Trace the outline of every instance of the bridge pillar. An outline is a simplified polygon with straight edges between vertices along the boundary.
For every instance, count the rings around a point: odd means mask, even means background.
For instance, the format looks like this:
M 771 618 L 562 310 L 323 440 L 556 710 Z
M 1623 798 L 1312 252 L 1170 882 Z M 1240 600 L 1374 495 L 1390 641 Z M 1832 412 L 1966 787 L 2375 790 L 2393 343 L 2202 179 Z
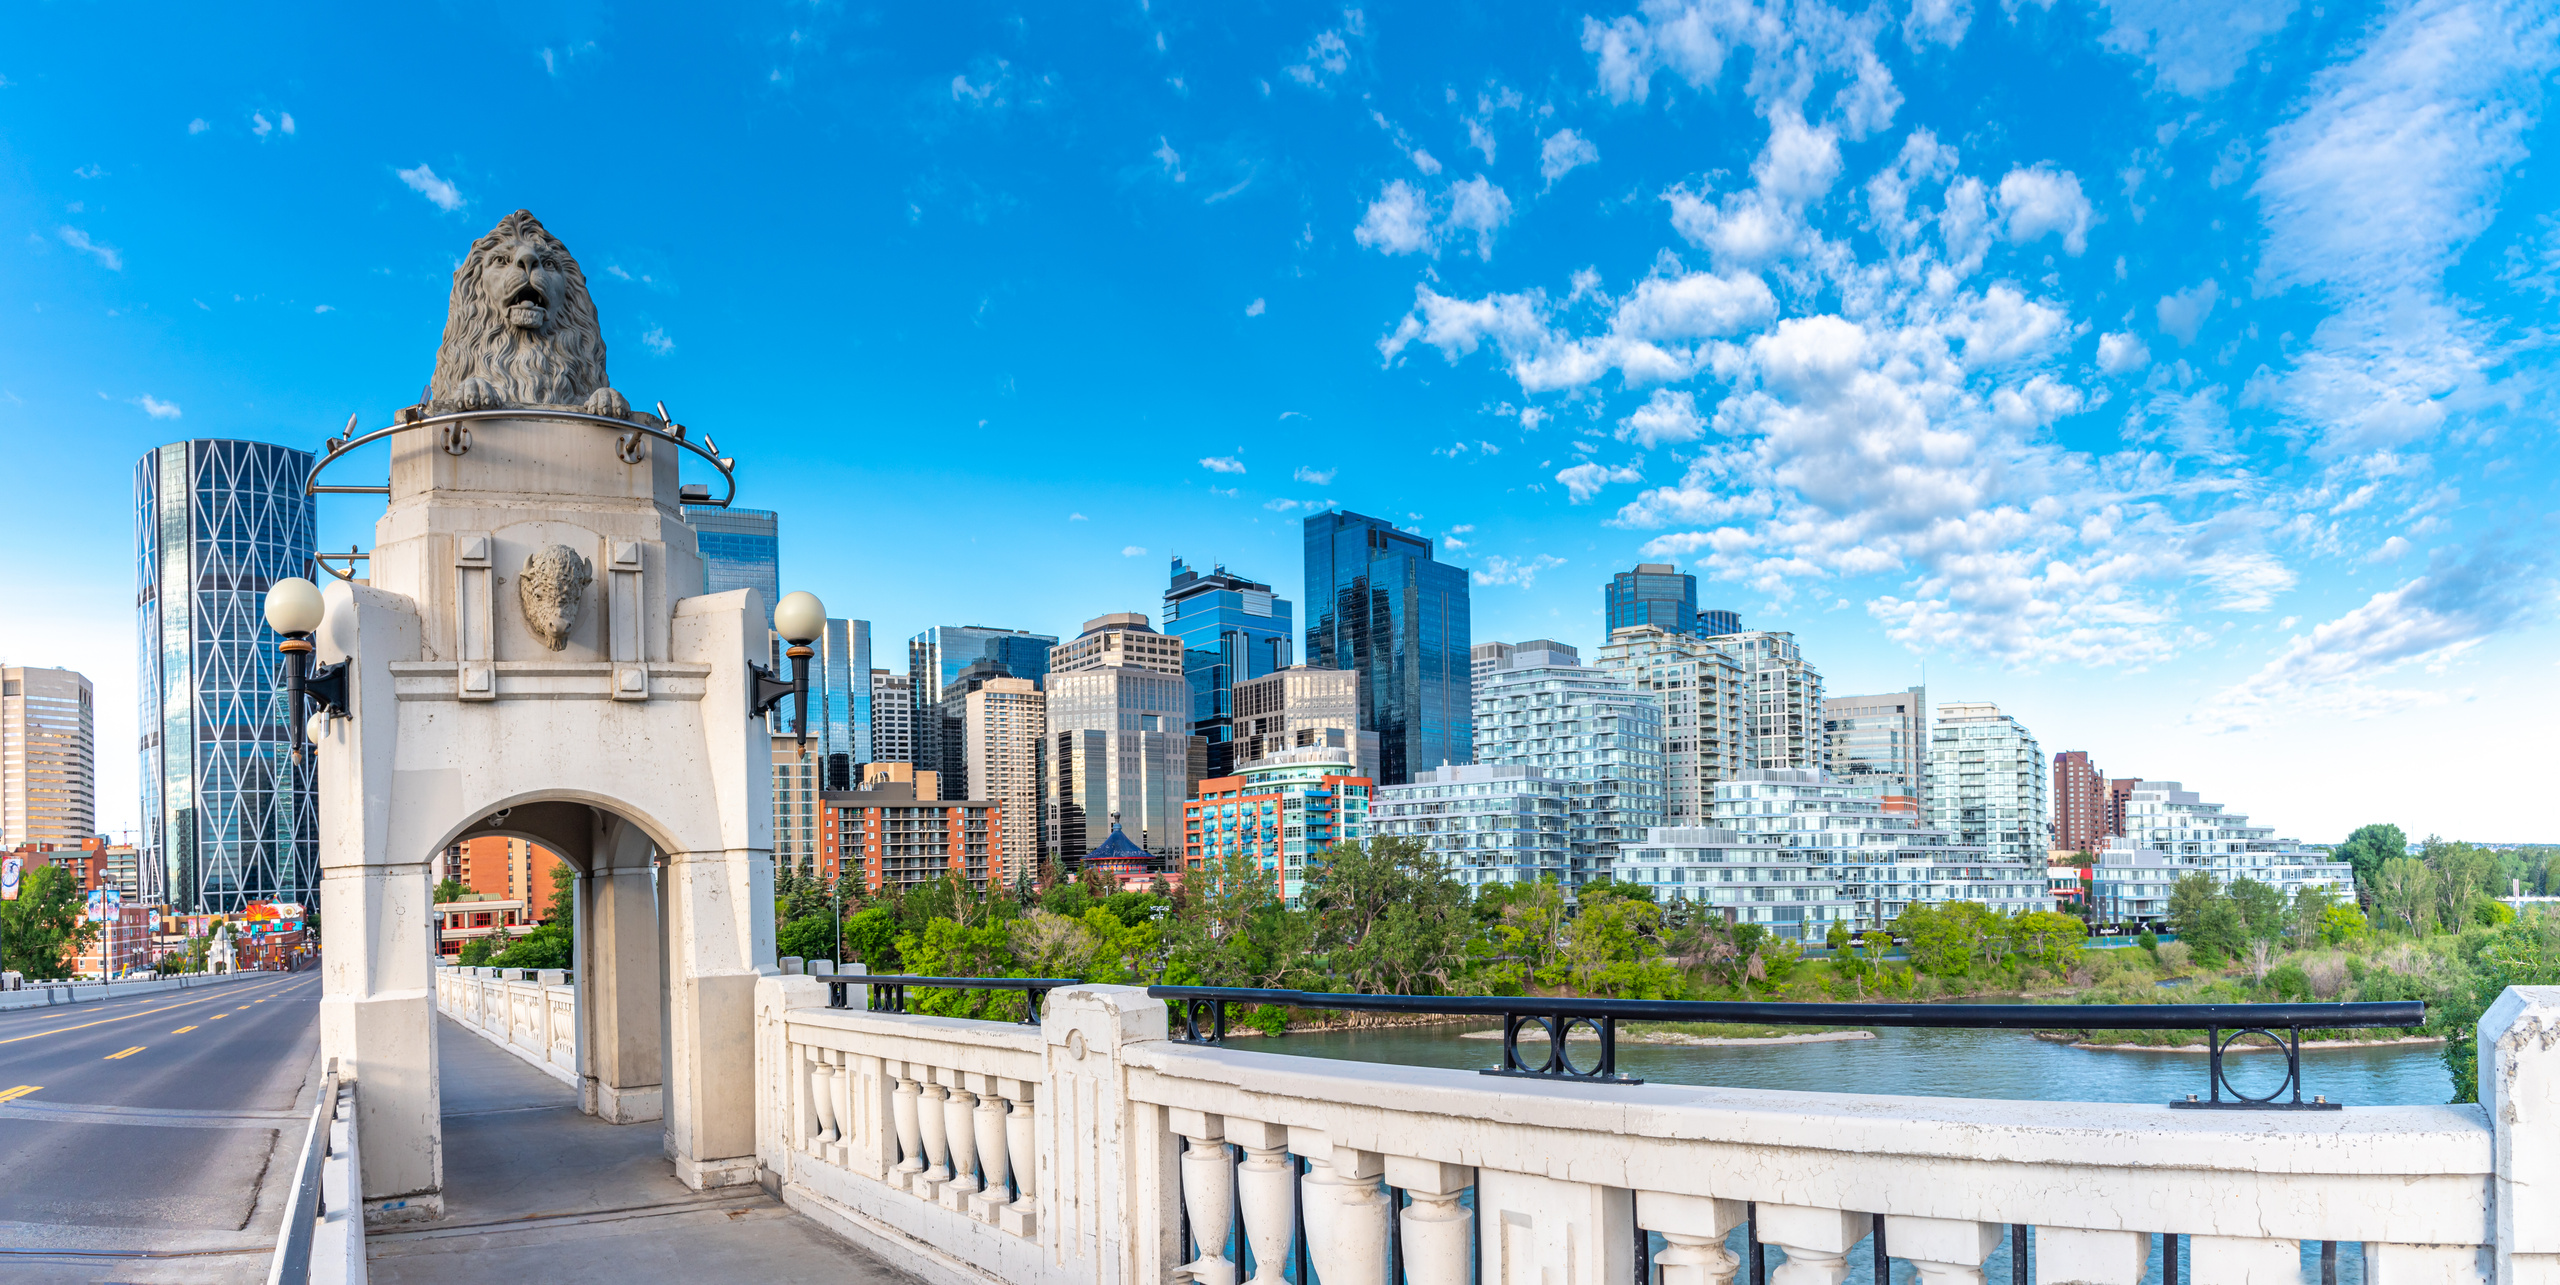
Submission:
M 611 822 L 610 859 L 599 859 L 586 878 L 586 939 L 579 944 L 578 980 L 582 990 L 580 1020 L 585 1023 L 587 1065 L 581 1069 L 582 1110 L 615 1124 L 635 1124 L 664 1118 L 662 991 L 664 985 L 653 851 L 636 828 L 617 820 Z

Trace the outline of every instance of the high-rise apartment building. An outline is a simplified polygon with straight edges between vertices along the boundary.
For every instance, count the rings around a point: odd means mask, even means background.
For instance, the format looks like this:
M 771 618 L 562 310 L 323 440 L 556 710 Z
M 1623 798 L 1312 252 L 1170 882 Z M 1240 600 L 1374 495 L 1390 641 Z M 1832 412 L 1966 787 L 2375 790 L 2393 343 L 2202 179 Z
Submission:
M 1321 747 L 1352 749 L 1358 775 L 1374 780 L 1378 771 L 1378 733 L 1359 730 L 1358 675 L 1352 671 L 1294 666 L 1239 683 L 1235 692 L 1234 762 L 1242 766 L 1282 750 Z
M 1435 562 L 1430 542 L 1380 519 L 1337 510 L 1305 519 L 1305 582 L 1310 614 L 1306 648 L 1308 663 L 1355 671 L 1363 677 L 1361 728 L 1379 733 L 1381 784 L 1403 783 L 1428 767 L 1469 761 L 1473 749 L 1469 578 L 1463 568 Z
M 1616 574 L 1604 590 L 1605 625 L 1610 634 L 1621 628 L 1652 625 L 1670 632 L 1712 636 L 1742 632 L 1738 613 L 1725 609 L 1698 609 L 1696 576 L 1681 572 L 1675 564 L 1649 563 Z
M 795 736 L 797 701 L 785 701 L 764 715 L 771 736 L 773 853 L 777 869 L 808 875 L 816 868 L 822 834 L 820 812 L 822 791 L 853 788 L 855 767 L 866 759 L 872 716 L 870 625 L 868 621 L 829 619 L 819 638 L 812 640 L 805 742 Z M 774 634 L 768 637 L 775 674 L 788 674 L 787 642 Z
M 133 471 L 138 590 L 139 730 L 144 895 L 180 913 L 240 911 L 249 901 L 313 902 L 318 880 L 312 756 L 293 757 L 297 723 L 283 707 L 277 636 L 264 624 L 264 594 L 276 579 L 313 574 L 315 499 L 302 490 L 315 458 L 310 453 L 260 442 L 198 439 L 145 451 Z
M 70 670 L 32 667 L 0 667 L 0 850 L 35 844 L 70 847 L 96 836 L 94 691 L 85 676 Z
M 858 875 L 863 885 L 875 893 L 931 883 L 955 876 L 982 890 L 1003 877 L 1008 864 L 1002 845 L 1002 809 L 991 800 L 937 799 L 926 772 L 894 779 L 885 771 L 851 791 L 831 791 L 822 796 L 820 874 L 832 880 L 839 872 Z
M 1197 797 L 1185 805 L 1185 843 L 1182 859 L 1186 873 L 1197 876 L 1229 859 L 1247 859 L 1272 874 L 1284 901 L 1299 905 L 1308 859 L 1334 845 L 1365 840 L 1374 782 L 1356 775 L 1349 751 L 1332 746 L 1279 751 L 1247 766 L 1236 775 L 1201 780 Z
M 560 858 L 547 849 L 520 838 L 484 836 L 455 843 L 447 852 L 447 874 L 471 893 L 498 900 L 514 900 L 526 903 L 528 922 L 548 917 L 553 885 L 551 872 L 562 864 Z
M 1804 660 L 1791 632 L 1745 631 L 1712 636 L 1709 643 L 1734 658 L 1742 679 L 1741 744 L 1745 767 L 1760 769 L 1822 769 L 1827 759 L 1823 726 L 1824 693 L 1822 675 Z
M 1570 885 L 1570 783 L 1539 767 L 1478 763 L 1435 768 L 1404 785 L 1378 788 L 1370 810 L 1371 830 L 1378 838 L 1409 838 L 1422 842 L 1464 884 L 1556 882 Z
M 1600 667 L 1625 679 L 1664 707 L 1664 798 L 1668 825 L 1693 827 L 1713 824 L 1715 785 L 1744 770 L 1819 769 L 1826 756 L 1821 675 L 1804 661 L 1790 633 L 1757 631 L 1712 635 L 1681 634 L 1650 625 L 1617 630 L 1601 652 Z
M 2107 788 L 2105 802 L 2108 833 L 2112 835 L 2126 835 L 2132 794 L 2143 784 L 2139 778 L 2109 778 L 2106 783 Z
M 1157 868 L 1172 868 L 1182 854 L 1182 808 L 1205 771 L 1206 741 L 1190 731 L 1191 687 L 1182 667 L 1182 643 L 1151 629 L 1142 613 L 1118 613 L 1089 620 L 1079 636 L 1052 649 L 1046 688 L 1045 729 L 1039 740 L 1039 855 L 1065 862 L 1087 855 L 1108 836 L 1115 818 L 1126 839 L 1155 857 Z
M 1480 695 L 1487 676 L 1501 667 L 1516 650 L 1514 643 L 1498 642 L 1475 643 L 1470 649 L 1470 702 Z
M 2065 751 L 2053 755 L 2051 781 L 2053 851 L 2093 853 L 2106 845 L 2106 837 L 2115 832 L 2111 827 L 2112 798 L 2107 778 L 2084 751 Z
M 1927 774 L 1931 726 L 1926 687 L 1914 686 L 1900 692 L 1825 697 L 1822 706 L 1828 772 L 1848 784 L 1875 786 L 1890 806 L 1895 799 L 1908 801 L 1900 805 L 1924 817 L 1927 813 Z
M 2050 849 L 2048 763 L 2030 731 L 1991 702 L 1958 702 L 1940 706 L 1932 730 L 1928 813 L 1932 827 L 1950 832 L 1958 843 L 1983 849 L 1989 857 L 2043 864 Z
M 1045 728 L 1045 695 L 1032 679 L 996 676 L 962 697 L 966 790 L 952 790 L 948 777 L 943 782 L 945 790 L 993 803 L 1000 811 L 1004 869 L 989 876 L 1009 885 L 1036 875 L 1040 784 L 1037 758 Z
M 1703 609 L 1699 612 L 1697 632 L 1704 636 L 1717 636 L 1742 633 L 1743 627 L 1739 613 L 1729 609 Z
M 875 668 L 870 671 L 872 720 L 871 741 L 863 762 L 914 762 L 913 725 L 915 714 L 911 704 L 912 681 L 909 676 Z
M 1486 680 L 1474 714 L 1474 760 L 1480 764 L 1541 768 L 1568 786 L 1568 861 L 1563 880 L 1569 887 L 1607 876 L 1619 845 L 1664 822 L 1663 764 L 1664 718 L 1662 706 L 1624 674 L 1582 666 L 1572 650 L 1544 639 L 1518 644 L 1512 656 Z
M 719 593 L 752 587 L 760 592 L 768 626 L 780 596 L 778 515 L 775 511 L 688 505 L 683 508 L 683 520 L 695 530 L 704 569 L 704 593 Z
M 1295 631 L 1292 602 L 1276 596 L 1269 585 L 1231 574 L 1220 564 L 1204 576 L 1175 557 L 1163 603 L 1165 633 L 1179 640 L 1191 695 L 1190 730 L 1205 739 L 1207 774 L 1229 775 L 1236 766 L 1234 693 L 1238 684 L 1292 665 Z

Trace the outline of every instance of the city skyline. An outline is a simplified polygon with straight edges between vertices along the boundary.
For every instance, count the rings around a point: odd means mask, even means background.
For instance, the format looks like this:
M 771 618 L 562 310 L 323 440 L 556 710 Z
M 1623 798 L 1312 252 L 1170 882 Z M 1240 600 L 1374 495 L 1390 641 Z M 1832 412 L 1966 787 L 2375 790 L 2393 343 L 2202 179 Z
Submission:
M 1674 561 L 1753 628 L 1793 632 L 1836 693 L 1928 688 L 1938 702 L 1994 701 L 2057 746 L 2240 795 L 2278 832 L 2330 843 L 2369 819 L 2486 840 L 2530 839 L 2543 821 L 2523 800 L 2414 800 L 2378 817 L 2353 784 L 2377 749 L 2457 761 L 2522 753 L 2526 729 L 2560 712 L 2537 501 L 2551 468 L 2520 451 L 2551 357 L 2514 339 L 2553 287 L 2552 179 L 2522 164 L 2549 131 L 2532 91 L 2559 61 L 2550 32 L 2488 5 L 2269 6 L 2256 22 L 2170 37 L 2128 12 L 2060 6 L 1732 38 L 1721 65 L 1621 5 L 1496 26 L 1307 8 L 1204 32 L 1178 16 L 1075 27 L 900 14 L 875 31 L 816 15 L 800 30 L 528 15 L 506 51 L 451 14 L 377 18 L 483 98 L 534 97 L 605 166 L 646 174 L 665 199 L 635 203 L 558 161 L 554 142 L 379 94 L 354 65 L 196 15 L 139 31 L 110 68 L 67 15 L 28 15 L 0 99 L 19 162 L 0 193 L 24 229 L 0 314 L 0 420 L 69 510 L 13 511 L 0 594 L 46 607 L 0 623 L 0 660 L 78 670 L 97 683 L 100 828 L 137 825 L 130 546 L 91 518 L 141 452 L 186 439 L 247 438 L 310 451 L 348 416 L 383 424 L 426 374 L 452 258 L 506 209 L 534 208 L 588 265 L 621 386 L 715 435 L 740 462 L 740 504 L 791 524 L 781 577 L 889 640 L 953 620 L 1066 636 L 1077 620 L 1157 603 L 1170 554 L 1260 580 L 1316 615 L 1296 565 L 1300 518 L 1325 503 L 1411 525 L 1470 580 L 1473 639 L 1557 638 L 1597 653 L 1603 582 L 1637 563 Z M 2379 98 L 2442 130 L 2375 173 L 2357 104 Z M 367 501 L 323 501 L 320 547 L 372 543 Z M 736 289 L 737 210 L 754 209 L 752 288 Z M 1756 70 L 1795 57 L 1818 69 L 1800 91 Z M 1114 441 L 1106 461 L 1053 450 L 1076 439 Z M 901 556 L 899 531 L 930 532 L 933 557 Z M 1939 270 L 1948 294 L 1896 292 Z

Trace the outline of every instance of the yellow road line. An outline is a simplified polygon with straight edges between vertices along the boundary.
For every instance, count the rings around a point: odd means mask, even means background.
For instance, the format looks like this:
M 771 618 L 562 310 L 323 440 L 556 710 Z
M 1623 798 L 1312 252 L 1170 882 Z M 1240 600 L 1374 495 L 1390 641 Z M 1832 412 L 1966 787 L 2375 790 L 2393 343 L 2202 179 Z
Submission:
M 175 1029 L 171 1034 L 181 1034 L 190 1032 L 199 1028 L 195 1025 L 190 1025 Z
M 177 1009 L 215 1001 L 219 997 L 205 996 L 196 999 L 92 1021 L 0 1040 L 0 1045 L 17 1042 L 50 1034 L 62 1033 Z
M 145 1046 L 134 1046 L 119 1052 L 107 1055 L 103 1060 L 115 1060 L 125 1058 L 144 1050 Z
M 230 1014 L 224 1013 L 217 1013 L 211 1015 L 208 1020 L 221 1020 Z
M 42 1086 L 28 1085 L 21 1085 L 4 1091 L 0 1091 L 0 1102 L 4 1102 L 39 1091 Z

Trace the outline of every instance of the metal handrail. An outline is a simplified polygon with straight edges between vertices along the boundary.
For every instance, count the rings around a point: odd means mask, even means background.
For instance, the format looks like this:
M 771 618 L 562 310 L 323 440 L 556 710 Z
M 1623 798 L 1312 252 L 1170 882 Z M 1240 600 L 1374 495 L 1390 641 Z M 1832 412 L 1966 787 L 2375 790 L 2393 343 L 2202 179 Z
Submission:
M 1500 1018 L 1503 1062 L 1484 1074 L 1629 1084 L 1642 1083 L 1616 1068 L 1616 1023 L 1627 1020 L 2025 1030 L 2206 1030 L 2209 1058 L 2208 1096 L 2168 1104 L 2175 1107 L 2213 1109 L 2334 1109 L 2340 1105 L 2322 1096 L 2301 1102 L 2300 1034 L 2303 1030 L 2417 1027 L 2426 1021 L 2423 1001 L 2347 1003 L 2096 1005 L 1860 1003 L 1774 1003 L 1519 996 L 1414 996 L 1312 992 L 1299 990 L 1192 986 L 1151 986 L 1148 995 L 1171 1002 L 1180 1014 L 1172 1036 L 1179 1043 L 1218 1044 L 1225 1039 L 1227 1005 L 1246 1004 L 1297 1008 Z M 2240 1038 L 2264 1034 L 2287 1056 L 2287 1079 L 2267 1095 L 2247 1095 L 2225 1077 L 2224 1056 Z M 1588 1067 L 1574 1065 L 1566 1045 L 1578 1027 L 1599 1043 L 1598 1063 Z M 1534 1063 L 1522 1053 L 1520 1036 L 1533 1026 L 1545 1036 L 1546 1058 Z M 2290 1102 L 2273 1100 L 2291 1090 Z
M 331 1059 L 310 1121 L 294 1187 L 283 1216 L 283 1231 L 268 1278 L 269 1285 L 304 1285 L 309 1279 L 310 1261 L 317 1224 L 325 1214 L 321 1194 L 321 1173 L 328 1151 L 330 1127 L 337 1110 L 340 1081 L 335 1057 Z
M 1021 1024 L 1034 1026 L 1040 1022 L 1040 1003 L 1051 989 L 1081 984 L 1082 978 L 1055 978 L 944 977 L 925 975 L 873 974 L 841 974 L 827 978 L 830 1009 L 848 1009 L 847 987 L 858 985 L 867 986 L 867 1012 L 909 1013 L 907 988 L 1012 991 L 1020 991 L 1026 996 L 1027 1015 Z
M 632 434 L 643 434 L 668 441 L 703 458 L 721 474 L 728 491 L 717 501 L 703 500 L 705 506 L 725 508 L 735 499 L 734 458 L 718 456 L 715 443 L 706 435 L 699 443 L 690 438 L 684 425 L 669 423 L 661 428 L 639 418 L 627 420 L 580 411 L 544 408 L 504 408 L 421 414 L 422 405 L 402 409 L 398 423 L 362 435 L 330 439 L 306 479 L 306 494 L 390 494 L 390 486 L 321 486 L 317 480 L 323 470 L 349 451 L 400 432 L 431 427 L 454 427 L 460 433 L 446 449 L 457 455 L 469 450 L 468 422 L 485 419 L 525 419 L 588 423 L 624 432 L 626 452 Z M 352 434 L 357 418 L 351 415 L 346 429 Z M 626 455 L 626 462 L 638 462 Z

